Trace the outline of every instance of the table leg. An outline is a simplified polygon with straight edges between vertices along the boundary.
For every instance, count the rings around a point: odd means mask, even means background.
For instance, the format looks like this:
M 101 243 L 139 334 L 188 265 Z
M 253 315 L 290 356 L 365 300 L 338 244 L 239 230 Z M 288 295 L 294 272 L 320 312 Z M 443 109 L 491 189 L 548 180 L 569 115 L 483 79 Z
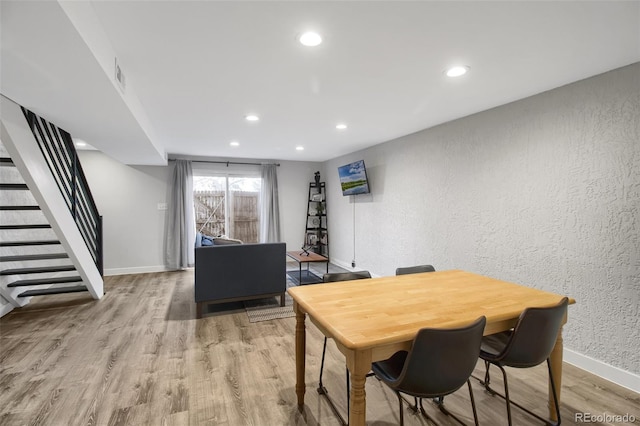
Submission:
M 298 262 L 299 264 L 299 285 L 300 285 L 304 284 L 302 282 L 302 262 Z
M 301 411 L 304 405 L 305 383 L 305 359 L 306 351 L 305 353 L 306 340 L 305 317 L 306 315 L 298 306 L 294 301 L 294 308 L 296 315 L 296 326 L 295 330 L 296 336 L 296 390 L 298 406 Z
M 351 380 L 349 416 L 349 424 L 355 426 L 364 426 L 366 422 L 366 396 L 365 387 L 366 375 L 371 369 L 371 351 L 357 351 L 353 353 L 353 358 L 348 357 L 347 362 L 351 375 Z
M 558 405 L 560 405 L 561 398 L 562 374 L 563 350 L 563 345 L 562 328 L 560 328 L 554 348 L 551 353 L 550 358 L 550 364 L 553 375 L 557 398 L 558 398 Z M 548 406 L 551 421 L 558 421 L 556 413 L 550 381 L 549 383 L 548 395 L 549 393 Z

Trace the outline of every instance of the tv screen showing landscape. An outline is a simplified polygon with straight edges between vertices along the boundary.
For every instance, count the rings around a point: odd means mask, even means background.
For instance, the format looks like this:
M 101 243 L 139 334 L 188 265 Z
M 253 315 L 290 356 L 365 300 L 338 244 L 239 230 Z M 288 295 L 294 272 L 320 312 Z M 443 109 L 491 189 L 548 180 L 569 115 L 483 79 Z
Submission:
M 370 192 L 364 161 L 363 159 L 340 167 L 338 169 L 342 191 L 344 196 L 350 195 L 365 194 Z

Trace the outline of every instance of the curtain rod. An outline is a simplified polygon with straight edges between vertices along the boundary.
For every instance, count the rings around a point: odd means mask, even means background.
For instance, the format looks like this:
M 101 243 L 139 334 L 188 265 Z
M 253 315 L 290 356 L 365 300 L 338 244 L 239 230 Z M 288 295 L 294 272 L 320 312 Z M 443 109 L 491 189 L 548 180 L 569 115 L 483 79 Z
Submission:
M 245 162 L 223 161 L 219 161 L 197 160 L 189 160 L 196 163 L 207 163 L 222 164 L 226 164 L 228 168 L 230 164 L 231 165 L 259 165 L 257 166 L 264 165 L 274 165 L 279 167 L 281 165 L 278 163 L 261 163 Z M 176 159 L 170 159 L 167 161 L 176 161 Z

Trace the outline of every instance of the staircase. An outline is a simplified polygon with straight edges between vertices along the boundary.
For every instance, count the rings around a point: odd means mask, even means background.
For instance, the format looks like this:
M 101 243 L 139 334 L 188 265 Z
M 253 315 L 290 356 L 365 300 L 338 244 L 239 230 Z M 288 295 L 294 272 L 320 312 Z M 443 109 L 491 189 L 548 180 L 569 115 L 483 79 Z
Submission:
M 15 182 L 22 179 L 13 162 L 4 149 L 0 147 L 0 200 L 0 236 L 0 277 L 8 277 L 7 289 L 20 288 L 19 292 L 8 297 L 22 298 L 40 295 L 84 291 L 89 291 L 83 284 L 70 286 L 71 283 L 82 283 L 82 279 L 77 273 L 74 265 L 68 263 L 69 257 L 51 231 L 51 226 L 41 212 L 39 206 L 34 204 L 27 185 L 23 182 Z M 58 276 L 61 272 L 76 272 L 74 275 Z M 23 223 L 27 217 L 38 223 Z M 25 276 L 37 276 L 37 279 L 19 279 Z M 5 233 L 16 240 L 5 238 Z M 65 259 L 64 263 L 60 264 L 59 259 Z M 15 190 L 15 195 L 8 193 Z
M 32 297 L 63 293 L 88 292 L 97 300 L 103 295 L 102 278 L 101 218 L 98 214 L 87 186 L 68 134 L 20 107 L 2 96 L 2 137 L 0 148 L 0 317 L 14 308 L 25 306 Z M 63 152 L 71 144 L 72 153 Z M 45 141 L 47 135 L 51 141 Z

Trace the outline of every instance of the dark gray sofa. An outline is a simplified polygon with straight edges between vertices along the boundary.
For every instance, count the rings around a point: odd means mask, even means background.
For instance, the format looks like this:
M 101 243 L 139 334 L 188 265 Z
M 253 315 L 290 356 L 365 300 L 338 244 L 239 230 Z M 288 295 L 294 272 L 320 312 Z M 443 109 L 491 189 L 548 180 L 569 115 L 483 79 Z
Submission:
M 204 305 L 212 303 L 220 303 L 276 296 L 280 296 L 280 304 L 284 306 L 286 287 L 286 243 L 264 243 L 262 244 L 247 244 L 215 245 L 195 248 L 195 301 L 197 305 L 197 318 L 201 318 Z

